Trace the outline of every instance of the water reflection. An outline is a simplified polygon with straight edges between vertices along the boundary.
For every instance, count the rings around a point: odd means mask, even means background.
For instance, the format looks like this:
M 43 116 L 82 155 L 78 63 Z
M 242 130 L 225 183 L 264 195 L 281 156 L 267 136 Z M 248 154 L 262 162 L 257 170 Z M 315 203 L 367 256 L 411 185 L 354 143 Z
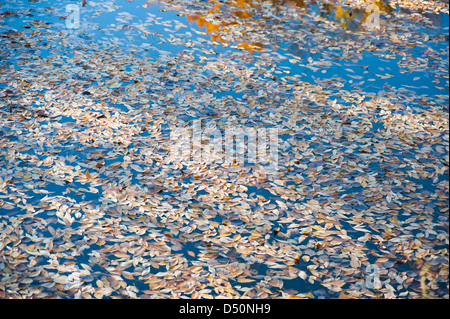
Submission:
M 359 7 L 350 7 L 339 1 L 291 0 L 236 0 L 226 1 L 208 0 L 204 1 L 209 5 L 209 10 L 193 15 L 187 15 L 187 19 L 192 23 L 196 23 L 199 29 L 209 34 L 212 41 L 236 45 L 251 52 L 260 51 L 267 45 L 261 41 L 254 41 L 255 33 L 264 35 L 267 28 L 280 23 L 299 24 L 301 25 L 306 15 L 318 17 L 339 24 L 342 29 L 356 32 L 367 29 L 368 22 L 374 15 L 389 14 L 393 9 L 386 0 L 367 0 Z

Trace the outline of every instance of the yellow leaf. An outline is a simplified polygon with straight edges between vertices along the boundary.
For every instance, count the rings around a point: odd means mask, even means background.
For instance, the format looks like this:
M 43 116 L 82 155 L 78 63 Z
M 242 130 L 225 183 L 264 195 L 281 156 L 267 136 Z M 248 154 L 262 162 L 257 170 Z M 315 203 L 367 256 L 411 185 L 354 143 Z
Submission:
M 291 295 L 287 298 L 290 299 L 305 299 L 299 296 L 293 295 Z
M 268 283 L 270 286 L 278 288 L 282 288 L 283 284 L 284 283 L 280 280 L 276 279 L 273 279 L 268 282 Z
M 127 278 L 125 279 L 133 280 L 134 278 L 131 273 L 127 272 L 128 271 L 123 271 L 122 273 L 123 277 Z
M 91 177 L 91 176 L 88 170 L 86 170 L 85 177 L 86 175 L 86 179 L 90 179 Z
M 354 268 L 359 268 L 361 264 L 357 257 L 352 255 L 351 258 L 351 260 L 350 265 Z
M 361 183 L 362 187 L 364 187 L 364 188 L 368 186 L 366 181 L 364 179 Z
M 383 257 L 382 258 L 378 258 L 376 262 L 378 263 L 382 263 L 387 261 L 390 259 Z
M 394 33 L 393 32 L 390 36 L 391 41 L 395 43 L 399 43 L 401 42 L 397 35 Z
M 338 297 L 338 299 L 353 299 L 352 296 L 348 295 L 343 292 L 342 291 Z
M 248 283 L 253 282 L 256 280 L 245 278 L 240 277 L 239 279 L 238 277 L 238 282 L 241 283 Z
M 130 257 L 126 254 L 121 252 L 118 252 L 113 255 L 116 256 L 118 258 L 125 258 Z

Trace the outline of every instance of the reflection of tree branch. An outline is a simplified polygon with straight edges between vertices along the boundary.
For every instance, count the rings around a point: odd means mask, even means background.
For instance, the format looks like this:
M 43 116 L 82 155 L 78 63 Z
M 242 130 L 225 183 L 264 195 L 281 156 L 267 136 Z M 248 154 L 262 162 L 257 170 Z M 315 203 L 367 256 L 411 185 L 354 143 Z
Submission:
M 274 0 L 269 3 L 262 0 L 232 0 L 225 2 L 219 2 L 216 0 L 208 0 L 206 7 L 203 11 L 198 10 L 186 15 L 187 19 L 192 23 L 196 23 L 199 29 L 205 28 L 207 33 L 211 36 L 211 40 L 216 42 L 233 44 L 250 52 L 261 51 L 265 46 L 250 36 L 254 33 L 263 35 L 267 33 L 267 21 L 277 24 L 279 23 L 275 17 L 285 13 L 286 8 L 304 13 L 308 10 L 318 10 L 317 14 L 327 20 L 340 24 L 343 29 L 348 30 L 356 31 L 366 26 L 366 20 L 370 18 L 371 12 L 367 10 L 367 6 L 376 5 L 380 12 L 390 13 L 392 9 L 387 0 L 366 0 L 357 7 L 348 7 L 341 1 L 292 0 Z M 180 10 L 179 1 L 175 0 L 168 0 L 169 4 L 173 5 Z M 301 21 L 302 14 L 295 14 L 293 19 L 292 16 L 288 19 Z M 270 18 L 266 17 L 268 12 L 271 12 Z

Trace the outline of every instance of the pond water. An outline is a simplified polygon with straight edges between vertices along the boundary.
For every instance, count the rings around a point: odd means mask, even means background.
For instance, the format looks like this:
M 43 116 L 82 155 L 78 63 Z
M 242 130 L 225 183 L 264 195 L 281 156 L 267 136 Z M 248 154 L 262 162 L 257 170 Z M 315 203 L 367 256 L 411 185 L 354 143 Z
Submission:
M 425 5 L 415 1 L 212 1 L 2 1 L 0 9 L 0 289 L 10 298 L 207 298 L 211 297 L 260 298 L 448 298 L 448 103 L 448 74 L 449 26 L 448 3 L 439 0 Z M 244 150 L 242 158 L 227 152 L 228 148 Z M 228 140 L 229 132 L 243 135 Z M 256 143 L 254 159 L 248 150 Z M 188 153 L 179 152 L 180 143 Z

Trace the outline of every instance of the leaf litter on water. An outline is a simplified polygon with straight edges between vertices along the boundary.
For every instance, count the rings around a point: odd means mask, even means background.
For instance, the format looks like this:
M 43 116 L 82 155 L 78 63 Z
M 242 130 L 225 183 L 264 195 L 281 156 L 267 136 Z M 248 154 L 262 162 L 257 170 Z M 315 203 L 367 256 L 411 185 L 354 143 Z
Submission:
M 139 21 L 131 6 L 128 13 L 112 3 L 94 6 L 87 3 L 85 17 L 117 12 L 116 25 L 102 26 L 100 31 L 113 37 L 95 41 L 94 28 L 85 27 L 78 34 L 70 33 L 60 21 L 51 20 L 64 12 L 63 7 L 37 7 L 36 21 L 28 18 L 26 5 L 4 9 L 0 14 L 3 21 L 1 39 L 6 65 L 1 77 L 0 178 L 1 239 L 0 246 L 1 292 L 11 298 L 77 297 L 88 298 L 199 298 L 222 297 L 283 298 L 287 297 L 320 298 L 320 288 L 326 288 L 326 297 L 365 298 L 395 298 L 448 297 L 448 179 L 448 97 L 435 93 L 448 84 L 448 50 L 436 49 L 445 38 L 435 25 L 436 12 L 448 13 L 440 1 L 421 5 L 392 0 L 392 9 L 383 8 L 381 35 L 392 30 L 409 30 L 381 38 L 354 21 L 365 16 L 357 0 L 346 6 L 322 1 L 319 13 L 307 0 L 298 5 L 277 4 L 270 8 L 259 1 L 250 1 L 243 7 L 231 1 L 225 3 L 160 1 L 160 7 L 186 17 L 177 21 L 162 12 Z M 228 126 L 278 127 L 279 169 L 274 173 L 250 165 L 196 164 L 180 160 L 168 151 L 171 146 L 170 131 L 195 119 L 224 130 Z M 414 71 L 411 81 L 397 87 L 390 79 L 399 77 L 388 62 L 398 58 L 399 73 Z M 370 266 L 376 266 L 382 285 L 367 286 Z M 367 53 L 380 60 L 380 67 L 360 64 Z M 151 41 L 127 46 L 120 45 L 138 35 Z M 23 17 L 24 30 L 8 27 L 16 16 Z M 406 49 L 412 43 L 425 49 L 417 55 Z M 424 31 L 411 30 L 412 21 L 420 24 Z M 435 82 L 420 82 L 425 74 Z M 424 13 L 406 15 L 407 10 Z M 291 27 L 302 20 L 302 28 Z M 429 29 L 435 34 L 424 38 Z M 148 1 L 145 10 L 154 6 Z M 366 80 L 373 85 L 354 81 Z

